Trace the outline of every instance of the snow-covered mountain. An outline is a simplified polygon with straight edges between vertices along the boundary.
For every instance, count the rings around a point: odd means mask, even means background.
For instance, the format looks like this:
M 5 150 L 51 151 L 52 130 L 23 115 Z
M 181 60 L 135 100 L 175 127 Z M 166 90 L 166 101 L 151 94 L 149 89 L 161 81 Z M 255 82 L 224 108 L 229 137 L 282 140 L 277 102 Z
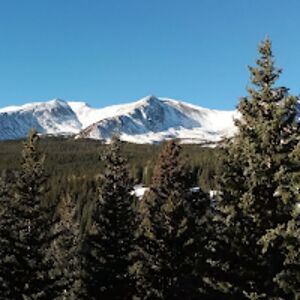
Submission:
M 0 109 L 0 140 L 17 139 L 27 136 L 30 129 L 35 127 L 38 132 L 44 134 L 49 134 L 58 135 L 74 133 L 75 134 L 81 130 L 82 126 L 73 110 L 71 108 L 64 100 L 56 99 L 51 101 L 43 103 L 32 103 L 19 106 L 8 107 Z
M 40 133 L 57 135 L 66 134 L 73 134 L 78 138 L 89 138 L 107 140 L 114 134 L 119 134 L 122 140 L 138 143 L 153 143 L 176 137 L 186 143 L 204 143 L 217 142 L 233 134 L 235 130 L 233 120 L 238 115 L 233 111 L 222 111 L 207 109 L 180 101 L 152 96 L 148 96 L 133 103 L 111 106 L 99 109 L 93 108 L 83 102 L 67 102 L 57 99 L 48 102 L 32 103 L 17 107 L 7 107 L 0 110 L 0 140 L 21 138 L 26 136 L 30 128 L 35 127 Z
M 123 140 L 138 143 L 153 143 L 172 138 L 177 138 L 182 140 L 182 142 L 200 143 L 205 142 L 217 142 L 224 138 L 233 134 L 234 130 L 233 119 L 236 113 L 232 111 L 227 112 L 207 109 L 183 102 L 164 98 L 159 99 L 153 96 L 148 96 L 136 102 L 126 105 L 115 106 L 107 108 L 105 112 L 99 112 L 99 120 L 81 131 L 77 137 L 85 138 L 104 139 L 109 139 L 113 133 L 118 133 Z

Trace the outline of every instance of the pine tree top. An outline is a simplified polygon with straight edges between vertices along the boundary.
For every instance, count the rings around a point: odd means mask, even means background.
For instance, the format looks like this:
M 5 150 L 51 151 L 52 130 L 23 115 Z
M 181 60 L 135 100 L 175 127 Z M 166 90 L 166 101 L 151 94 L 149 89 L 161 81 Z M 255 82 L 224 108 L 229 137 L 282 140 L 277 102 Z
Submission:
M 262 89 L 269 87 L 275 83 L 281 74 L 282 70 L 275 67 L 274 62 L 274 58 L 272 50 L 272 46 L 271 42 L 269 38 L 268 38 L 259 45 L 258 49 L 260 54 L 260 58 L 256 61 L 257 67 L 253 67 L 249 66 L 249 68 L 251 75 L 251 82 L 255 85 Z

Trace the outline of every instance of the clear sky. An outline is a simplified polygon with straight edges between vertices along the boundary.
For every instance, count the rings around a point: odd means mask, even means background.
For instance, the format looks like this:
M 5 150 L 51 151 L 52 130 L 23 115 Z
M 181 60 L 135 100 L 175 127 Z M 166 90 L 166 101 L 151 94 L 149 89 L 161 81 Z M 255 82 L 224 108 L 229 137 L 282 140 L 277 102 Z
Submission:
M 234 109 L 240 96 L 246 95 L 245 89 L 249 81 L 249 73 L 246 65 L 253 65 L 257 56 L 257 45 L 267 35 L 271 38 L 277 65 L 284 68 L 280 83 L 290 88 L 292 94 L 300 94 L 300 0 L 25 0 L 0 0 L 0 107 L 34 101 L 41 101 L 57 98 L 68 100 L 83 100 L 96 107 L 133 101 L 150 94 L 184 100 L 202 106 L 220 109 Z

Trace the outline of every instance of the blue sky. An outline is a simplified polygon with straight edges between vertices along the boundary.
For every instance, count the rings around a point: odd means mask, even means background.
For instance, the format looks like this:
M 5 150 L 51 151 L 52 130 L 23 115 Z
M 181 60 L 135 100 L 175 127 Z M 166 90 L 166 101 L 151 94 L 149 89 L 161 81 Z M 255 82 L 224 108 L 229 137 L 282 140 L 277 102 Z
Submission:
M 19 104 L 31 101 L 42 101 L 60 97 L 66 100 L 84 100 L 96 107 L 133 101 L 149 94 L 180 99 L 202 106 L 220 109 L 233 109 L 238 102 L 239 97 L 247 94 L 245 89 L 249 82 L 249 73 L 246 65 L 253 65 L 257 56 L 257 44 L 268 35 L 272 39 L 277 65 L 283 68 L 283 74 L 279 83 L 290 88 L 292 94 L 299 94 L 300 90 L 300 0 L 125 0 L 1 0 L 0 5 L 0 107 Z

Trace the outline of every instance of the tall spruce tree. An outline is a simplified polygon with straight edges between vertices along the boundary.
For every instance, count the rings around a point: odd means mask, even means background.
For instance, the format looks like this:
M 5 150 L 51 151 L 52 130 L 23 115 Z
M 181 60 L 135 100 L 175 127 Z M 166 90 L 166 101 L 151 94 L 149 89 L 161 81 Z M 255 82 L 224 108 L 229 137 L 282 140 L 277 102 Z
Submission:
M 32 130 L 22 152 L 21 170 L 18 174 L 14 188 L 9 197 L 4 215 L 4 232 L 6 240 L 5 247 L 1 252 L 6 251 L 1 258 L 1 269 L 8 270 L 3 276 L 6 283 L 6 290 L 4 295 L 8 295 L 8 299 L 54 299 L 57 291 L 53 288 L 54 278 L 51 277 L 51 271 L 53 266 L 53 262 L 49 254 L 49 250 L 52 239 L 51 233 L 53 218 L 52 210 L 45 204 L 45 193 L 46 177 L 44 169 L 44 159 L 37 148 L 38 135 Z M 0 231 L 2 236 L 3 230 Z
M 84 259 L 85 279 L 84 283 L 87 292 L 86 299 L 131 299 L 134 291 L 134 284 L 131 275 L 129 271 L 132 264 L 132 255 L 134 244 L 134 236 L 136 220 L 135 213 L 135 200 L 132 194 L 133 188 L 133 182 L 130 177 L 127 167 L 126 162 L 121 153 L 121 142 L 117 137 L 113 137 L 112 141 L 105 154 L 102 158 L 105 162 L 105 170 L 99 184 L 99 194 L 94 203 L 92 218 L 90 225 L 90 229 L 86 236 L 84 243 Z
M 14 258 L 13 253 L 14 249 L 12 248 L 11 239 L 11 229 L 14 223 L 14 217 L 11 210 L 11 203 L 12 193 L 15 177 L 13 173 L 9 172 L 4 172 L 0 178 L 0 299 L 12 299 L 13 283 L 14 281 L 11 275 L 11 267 L 13 264 L 13 260 Z
M 296 182 L 299 177 L 299 154 L 296 150 L 299 143 L 299 126 L 295 121 L 297 110 L 297 97 L 289 96 L 287 88 L 274 86 L 282 70 L 275 68 L 270 39 L 266 39 L 259 47 L 260 58 L 256 62 L 256 67 L 249 67 L 253 86 L 248 89 L 249 95 L 241 99 L 238 109 L 241 117 L 235 122 L 239 130 L 234 139 L 226 144 L 223 174 L 220 181 L 222 196 L 218 204 L 219 213 L 216 217 L 217 223 L 216 229 L 217 235 L 216 257 L 211 260 L 212 265 L 218 268 L 218 272 L 214 273 L 212 284 L 215 288 L 222 290 L 228 299 L 294 299 L 293 283 L 287 280 L 283 282 L 286 275 L 293 274 L 299 278 L 299 222 L 294 213 L 296 205 L 299 200 L 299 186 Z
M 265 235 L 261 238 L 259 242 L 263 247 L 263 252 L 272 251 L 273 247 L 279 248 L 283 258 L 283 266 L 279 273 L 276 276 L 274 280 L 280 288 L 284 290 L 285 294 L 296 300 L 300 299 L 300 199 L 299 195 L 300 179 L 299 169 L 300 167 L 300 143 L 298 143 L 294 150 L 290 155 L 291 162 L 293 167 L 292 172 L 285 174 L 285 180 L 290 186 L 287 194 L 286 195 L 288 200 L 291 195 L 289 195 L 290 189 L 294 193 L 296 204 L 292 213 L 292 218 L 287 222 L 283 222 L 277 225 L 277 227 L 269 229 Z
M 81 239 L 80 228 L 76 204 L 72 201 L 71 194 L 67 193 L 62 196 L 58 209 L 59 220 L 55 227 L 55 232 L 57 236 L 52 245 L 53 256 L 55 257 L 56 265 L 56 271 L 59 276 L 59 280 L 56 281 L 56 285 L 62 292 L 57 298 L 57 300 L 75 300 L 84 299 L 84 288 L 82 284 L 82 260 L 80 254 L 80 243 Z
M 137 279 L 137 285 L 140 299 L 200 299 L 205 299 L 204 293 L 202 289 L 204 283 L 202 279 L 206 266 L 204 254 L 208 236 L 205 230 L 205 222 L 209 206 L 208 197 L 200 191 L 193 194 L 190 189 L 191 187 L 190 172 L 185 166 L 181 156 L 181 148 L 175 141 L 171 141 L 166 144 L 161 153 L 155 169 L 150 190 L 141 202 L 140 207 L 141 224 L 137 234 L 138 240 L 137 254 L 138 258 L 135 267 Z

